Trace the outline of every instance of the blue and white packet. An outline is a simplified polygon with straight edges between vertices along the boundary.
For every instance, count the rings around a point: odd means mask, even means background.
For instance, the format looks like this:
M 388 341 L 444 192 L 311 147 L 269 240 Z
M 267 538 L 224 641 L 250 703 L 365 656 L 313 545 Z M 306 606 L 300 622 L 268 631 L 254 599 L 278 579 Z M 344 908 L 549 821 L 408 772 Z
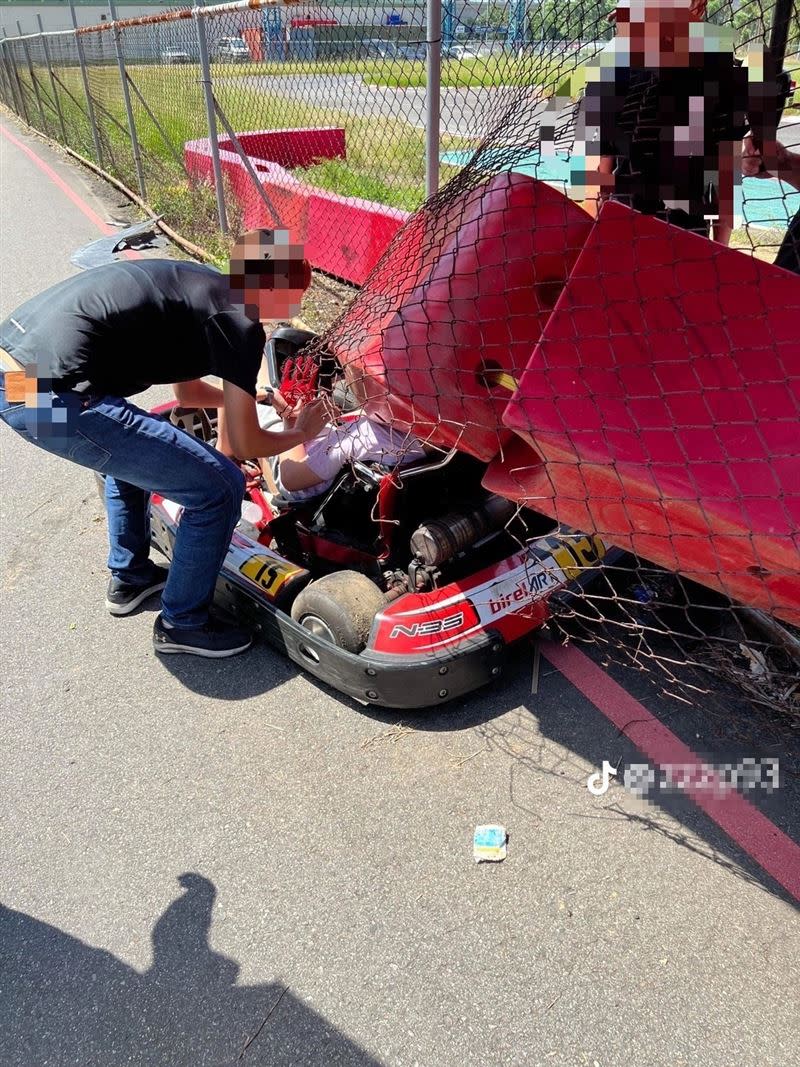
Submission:
M 473 839 L 473 855 L 476 862 L 500 862 L 506 858 L 507 831 L 503 826 L 494 824 L 476 826 Z

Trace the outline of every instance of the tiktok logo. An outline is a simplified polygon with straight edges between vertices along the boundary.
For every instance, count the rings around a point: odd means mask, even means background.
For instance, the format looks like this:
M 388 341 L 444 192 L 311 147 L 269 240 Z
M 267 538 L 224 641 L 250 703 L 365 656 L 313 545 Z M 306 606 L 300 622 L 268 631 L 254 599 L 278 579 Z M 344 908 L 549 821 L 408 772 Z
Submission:
M 617 769 L 611 765 L 608 761 L 604 760 L 602 764 L 602 770 L 591 775 L 587 780 L 587 788 L 592 795 L 597 796 L 601 796 L 605 794 L 609 788 L 610 778 L 617 775 Z

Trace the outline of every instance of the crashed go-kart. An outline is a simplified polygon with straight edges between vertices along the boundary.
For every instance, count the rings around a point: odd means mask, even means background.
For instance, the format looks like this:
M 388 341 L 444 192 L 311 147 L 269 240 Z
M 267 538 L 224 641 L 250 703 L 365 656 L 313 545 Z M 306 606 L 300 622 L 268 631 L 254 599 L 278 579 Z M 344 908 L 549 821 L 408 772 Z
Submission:
M 271 491 L 256 468 L 249 466 L 243 517 L 235 531 L 217 585 L 216 602 L 316 677 L 360 702 L 399 708 L 427 707 L 458 697 L 500 676 L 508 646 L 540 626 L 549 618 L 548 599 L 568 585 L 588 580 L 607 553 L 601 539 L 571 531 L 480 487 L 487 465 L 458 450 L 430 448 L 425 460 L 399 469 L 358 461 L 345 467 L 331 487 L 317 497 L 294 503 Z M 153 543 L 169 558 L 182 509 L 155 495 L 151 504 Z M 282 364 L 315 337 L 305 331 L 282 329 L 273 334 L 268 347 L 271 375 L 279 383 Z M 203 439 L 214 440 L 215 413 L 167 406 L 158 410 Z M 341 379 L 326 382 L 344 409 L 355 406 Z
M 314 387 L 331 393 L 339 406 L 410 433 L 427 448 L 425 460 L 395 469 L 352 462 L 318 498 L 292 504 L 251 477 L 243 523 L 234 535 L 219 581 L 218 600 L 311 673 L 359 701 L 400 708 L 429 706 L 462 695 L 499 676 L 507 646 L 544 624 L 558 599 L 626 552 L 787 624 L 800 625 L 800 576 L 797 569 L 796 381 L 800 355 L 797 327 L 800 281 L 795 275 L 615 203 L 606 203 L 596 220 L 544 182 L 504 172 L 410 218 L 347 311 L 318 343 L 306 332 L 278 331 L 268 345 L 271 385 L 281 385 L 287 360 L 315 365 Z M 180 515 L 170 502 L 153 499 L 154 540 L 168 556 Z M 208 416 L 189 413 L 189 428 L 213 436 Z
M 273 334 L 266 351 L 271 386 L 283 387 L 287 362 L 316 361 L 315 388 L 331 394 L 339 410 L 361 413 L 413 433 L 425 446 L 425 460 L 397 468 L 353 461 L 319 497 L 291 503 L 254 472 L 248 480 L 242 521 L 235 532 L 218 581 L 216 602 L 322 681 L 361 702 L 398 708 L 428 707 L 459 697 L 499 677 L 509 645 L 545 624 L 553 596 L 595 578 L 612 552 L 594 532 L 579 532 L 536 509 L 536 501 L 518 501 L 510 489 L 489 484 L 491 462 L 503 454 L 513 461 L 512 436 L 501 418 L 588 232 L 590 217 L 554 190 L 526 176 L 504 173 L 458 195 L 435 217 L 422 212 L 410 219 L 340 322 L 326 335 L 324 348 L 310 332 L 282 328 Z M 168 500 L 152 498 L 153 542 L 169 557 L 181 510 Z M 173 413 L 191 431 L 213 439 L 213 411 Z

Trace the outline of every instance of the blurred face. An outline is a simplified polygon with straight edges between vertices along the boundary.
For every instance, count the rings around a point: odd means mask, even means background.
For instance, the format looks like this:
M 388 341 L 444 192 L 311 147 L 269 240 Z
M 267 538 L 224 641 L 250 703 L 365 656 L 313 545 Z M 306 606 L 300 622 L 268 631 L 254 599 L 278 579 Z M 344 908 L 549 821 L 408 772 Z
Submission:
M 627 43 L 630 59 L 634 65 L 649 67 L 663 67 L 685 66 L 689 63 L 690 39 L 690 23 L 703 19 L 706 3 L 695 0 L 626 0 L 617 7 L 615 18 L 618 38 Z
M 257 277 L 247 283 L 243 291 L 243 302 L 246 314 L 252 318 L 257 318 L 261 321 L 274 320 L 288 320 L 299 315 L 305 288 L 269 288 L 264 286 L 262 277 Z
M 245 234 L 237 242 L 231 255 L 230 272 L 231 301 L 241 307 L 250 319 L 263 321 L 291 319 L 299 314 L 303 295 L 310 283 L 310 270 L 303 256 L 302 246 L 289 244 L 288 231 L 257 230 Z

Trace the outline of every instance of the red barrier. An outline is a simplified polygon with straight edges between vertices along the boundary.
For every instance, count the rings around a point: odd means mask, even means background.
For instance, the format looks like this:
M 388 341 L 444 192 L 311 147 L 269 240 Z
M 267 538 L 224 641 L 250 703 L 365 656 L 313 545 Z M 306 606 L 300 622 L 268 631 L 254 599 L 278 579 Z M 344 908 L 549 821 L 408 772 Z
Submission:
M 372 413 L 412 428 L 419 437 L 441 447 L 455 446 L 487 462 L 496 454 L 507 437 L 501 418 L 509 397 L 508 377 L 521 374 L 592 224 L 589 216 L 557 191 L 524 175 L 504 172 L 455 199 L 431 220 L 422 211 L 406 228 L 380 270 L 330 340 L 355 392 Z
M 241 147 L 253 162 L 277 164 L 285 169 L 306 168 L 327 159 L 346 158 L 346 144 L 344 128 L 322 128 L 243 132 L 236 135 Z M 220 147 L 228 151 L 234 150 L 229 138 L 220 137 Z
M 590 531 L 657 564 L 724 592 L 733 599 L 768 610 L 788 621 L 800 624 L 800 458 L 797 447 L 800 388 L 800 277 L 609 202 L 591 232 L 505 414 L 504 419 L 544 460 L 530 467 L 511 456 L 495 459 L 483 483 L 489 488 L 532 505 L 563 522 Z
M 293 242 L 305 244 L 307 257 L 314 267 L 360 285 L 364 282 L 391 240 L 408 217 L 407 213 L 358 198 L 347 198 L 315 187 L 293 176 L 291 169 L 309 167 L 323 160 L 346 158 L 345 130 L 336 128 L 245 132 L 236 136 L 260 178 L 264 190 L 277 212 L 277 220 L 258 191 L 229 139 L 220 138 L 220 157 L 223 174 L 240 208 L 244 228 L 279 227 L 289 229 Z M 209 141 L 203 139 L 185 143 L 184 156 L 188 173 L 194 178 L 214 184 Z

